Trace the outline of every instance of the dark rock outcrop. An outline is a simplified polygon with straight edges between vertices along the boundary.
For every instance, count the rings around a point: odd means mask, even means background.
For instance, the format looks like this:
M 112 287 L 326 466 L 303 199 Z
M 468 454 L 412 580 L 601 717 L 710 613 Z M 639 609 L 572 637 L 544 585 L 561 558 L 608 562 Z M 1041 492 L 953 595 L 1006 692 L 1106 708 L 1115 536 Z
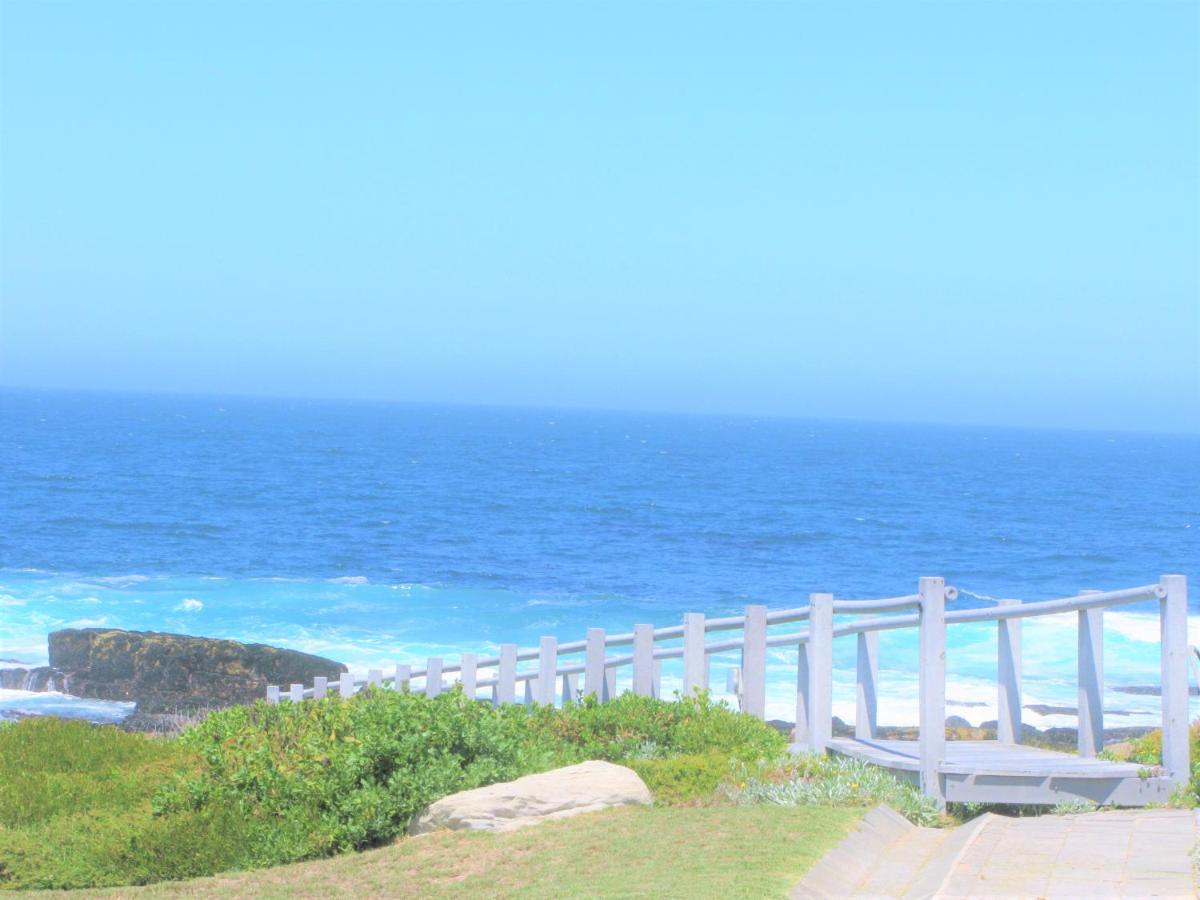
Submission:
M 38 692 L 64 690 L 64 678 L 62 673 L 50 666 L 41 666 L 30 668 L 12 668 L 0 669 L 0 689 L 33 691 Z
M 87 698 L 136 702 L 138 713 L 155 713 L 219 707 L 252 702 L 263 697 L 268 684 L 310 683 L 318 675 L 336 679 L 347 667 L 337 662 L 309 654 L 258 644 L 173 634 L 92 628 L 60 630 L 49 635 L 50 668 L 62 673 L 68 693 Z

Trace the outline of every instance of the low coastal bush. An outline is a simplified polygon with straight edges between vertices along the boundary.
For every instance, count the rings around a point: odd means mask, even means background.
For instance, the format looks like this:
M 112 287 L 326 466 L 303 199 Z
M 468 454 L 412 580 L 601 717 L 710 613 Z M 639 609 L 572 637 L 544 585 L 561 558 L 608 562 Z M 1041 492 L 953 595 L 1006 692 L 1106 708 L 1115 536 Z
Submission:
M 848 758 L 809 755 L 796 758 L 777 770 L 763 773 L 748 771 L 738 783 L 725 788 L 725 795 L 734 803 L 769 803 L 792 806 L 824 806 L 837 807 L 888 804 L 916 825 L 930 826 L 938 824 L 942 817 L 934 801 L 924 796 L 916 786 L 897 778 L 881 768 Z
M 252 851 L 256 864 L 273 864 L 366 847 L 403 833 L 411 817 L 444 795 L 590 759 L 625 761 L 635 757 L 714 753 L 737 760 L 777 757 L 787 748 L 783 737 L 764 723 L 701 697 L 664 701 L 626 695 L 603 705 L 591 699 L 562 708 L 510 706 L 495 707 L 468 699 L 457 689 L 432 699 L 422 695 L 372 689 L 346 702 L 334 696 L 321 701 L 233 708 L 213 714 L 181 737 L 181 743 L 199 754 L 205 763 L 195 775 L 164 787 L 154 800 L 162 813 L 233 807 L 250 822 L 271 822 Z
M 710 795 L 739 767 L 777 766 L 786 752 L 786 739 L 767 724 L 700 697 L 664 701 L 626 695 L 604 705 L 588 699 L 561 709 L 479 704 L 455 689 L 436 698 L 372 689 L 352 698 L 234 707 L 216 712 L 172 740 L 49 718 L 0 726 L 0 755 L 6 771 L 0 782 L 0 888 L 68 888 L 150 883 L 319 857 L 385 842 L 404 832 L 412 815 L 446 794 L 590 759 L 627 763 L 641 772 L 661 803 L 685 803 Z
M 130 884 L 196 876 L 243 866 L 244 823 L 221 808 L 156 817 L 151 809 L 151 795 L 165 782 L 197 771 L 202 763 L 196 754 L 176 742 L 151 739 L 110 727 L 46 717 L 0 726 L 0 887 L 9 888 L 67 888 Z

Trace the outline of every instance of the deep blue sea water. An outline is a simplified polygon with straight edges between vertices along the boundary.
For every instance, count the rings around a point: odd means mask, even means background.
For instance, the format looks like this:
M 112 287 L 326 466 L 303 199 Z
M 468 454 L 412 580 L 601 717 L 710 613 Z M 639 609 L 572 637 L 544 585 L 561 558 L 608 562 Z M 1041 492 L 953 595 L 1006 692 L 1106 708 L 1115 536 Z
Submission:
M 1036 599 L 1148 583 L 1167 571 L 1190 576 L 1194 608 L 1200 604 L 1200 437 L 551 410 L 7 390 L 0 394 L 0 658 L 41 663 L 48 631 L 73 624 L 156 629 L 261 641 L 324 653 L 360 667 L 489 648 L 509 639 L 532 645 L 541 633 L 574 640 L 591 624 L 625 630 L 635 622 L 676 623 L 689 608 L 725 615 L 754 602 L 794 606 L 819 589 L 849 598 L 913 593 L 919 575 L 937 574 L 974 595 Z M 1026 624 L 1027 701 L 1074 703 L 1074 628 L 1069 619 Z M 993 698 L 994 636 L 987 626 L 953 628 L 949 664 L 957 715 L 986 719 Z M 1144 610 L 1107 615 L 1106 670 L 1111 685 L 1157 682 L 1157 622 Z M 884 641 L 885 718 L 909 719 L 915 633 L 888 632 Z M 1114 725 L 1146 717 L 1157 701 L 1118 693 L 1110 696 Z M 839 711 L 851 706 L 853 643 L 839 649 Z M 782 678 L 772 710 L 786 716 L 789 704 Z M 958 605 L 985 603 L 964 593 Z

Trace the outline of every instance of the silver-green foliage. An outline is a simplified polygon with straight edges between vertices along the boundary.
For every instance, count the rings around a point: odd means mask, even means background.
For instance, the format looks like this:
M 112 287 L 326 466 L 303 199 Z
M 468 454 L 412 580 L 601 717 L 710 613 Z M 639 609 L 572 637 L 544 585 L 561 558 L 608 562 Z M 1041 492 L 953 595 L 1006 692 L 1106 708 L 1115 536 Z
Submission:
M 728 798 L 735 803 L 768 803 L 792 806 L 839 806 L 888 804 L 915 824 L 927 826 L 939 824 L 940 814 L 934 802 L 921 794 L 914 785 L 901 781 L 881 768 L 848 758 L 804 756 L 791 763 L 783 778 L 760 776 L 748 773 L 744 779 L 725 789 Z

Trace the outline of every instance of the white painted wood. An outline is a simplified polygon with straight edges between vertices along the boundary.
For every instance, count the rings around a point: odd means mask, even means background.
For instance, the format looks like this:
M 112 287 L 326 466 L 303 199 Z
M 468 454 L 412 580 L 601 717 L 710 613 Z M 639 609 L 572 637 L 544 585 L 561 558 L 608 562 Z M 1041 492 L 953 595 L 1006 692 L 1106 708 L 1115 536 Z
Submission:
M 605 666 L 604 673 L 604 699 L 609 700 L 617 697 L 616 676 L 616 666 Z
M 382 686 L 383 678 L 383 674 L 381 669 L 369 669 L 368 672 L 367 680 L 369 687 L 378 688 Z
M 1022 737 L 1022 696 L 1021 618 L 997 620 L 998 653 L 998 703 L 997 740 L 1003 743 L 1020 744 Z M 1006 600 L 999 601 L 1000 606 L 1020 604 L 1020 600 Z
M 313 699 L 316 700 L 324 699 L 326 697 L 328 685 L 328 679 L 324 676 L 315 676 L 313 683 Z
M 355 692 L 354 678 L 352 674 L 348 672 L 344 672 L 340 674 L 339 683 L 339 693 L 341 697 L 346 698 L 352 697 Z
M 432 698 L 439 696 L 442 690 L 442 673 L 443 663 L 441 658 L 427 658 L 425 685 L 425 695 Z
M 662 660 L 656 658 L 653 663 L 652 696 L 657 699 L 661 698 L 662 662 Z
M 460 683 L 464 694 L 468 699 L 475 700 L 477 693 L 477 655 L 473 653 L 464 653 L 461 658 Z
M 604 628 L 589 628 L 587 632 L 585 656 L 584 695 L 594 694 L 599 702 L 603 702 L 610 699 L 606 684 L 605 673 L 606 636 Z
M 275 705 L 279 703 L 280 697 L 280 687 L 276 685 L 268 685 L 266 693 L 266 700 L 268 704 Z
M 878 632 L 867 632 L 858 634 L 857 643 L 856 703 L 855 736 L 860 739 L 872 739 L 876 737 L 877 729 L 878 653 Z
M 1181 784 L 1187 782 L 1191 770 L 1189 740 L 1189 686 L 1187 676 L 1188 634 L 1187 629 L 1187 583 L 1184 574 L 1163 575 L 1158 584 L 1166 593 L 1160 603 L 1163 756 L 1163 765 L 1173 782 Z
M 290 700 L 297 703 L 303 700 L 304 685 L 301 683 L 293 683 L 290 685 L 289 698 Z
M 650 697 L 653 693 L 653 650 L 654 644 L 653 625 L 647 624 L 636 624 L 634 628 L 633 661 L 633 691 L 636 695 Z
M 562 703 L 573 703 L 577 702 L 579 698 L 579 694 L 577 686 L 576 676 L 571 673 L 563 673 L 561 681 L 561 689 Z
M 1078 734 L 1077 743 L 1079 756 L 1087 758 L 1094 757 L 1103 747 L 1104 724 L 1103 714 L 1103 608 L 1078 610 Z M 1099 593 L 1098 591 L 1080 591 L 1081 595 Z
M 761 719 L 765 718 L 766 680 L 766 655 L 767 607 L 763 605 L 750 605 L 746 607 L 743 632 L 742 665 L 743 711 Z
M 555 702 L 555 696 L 557 661 L 557 639 L 552 636 L 544 636 L 540 638 L 538 665 L 538 674 L 535 698 L 538 704 L 543 705 L 553 706 Z
M 516 703 L 516 691 L 515 684 L 517 648 L 517 644 L 503 644 L 500 649 L 497 679 L 497 704 Z
M 705 617 L 703 613 L 685 613 L 683 642 L 684 654 L 684 676 L 683 693 L 695 695 L 707 689 L 707 672 L 705 648 Z
M 808 706 L 811 692 L 810 685 L 809 642 L 798 645 L 798 655 L 796 685 L 795 721 L 794 741 L 798 744 L 808 744 L 810 740 L 810 716 Z
M 945 757 L 945 585 L 942 577 L 922 577 L 919 581 L 919 594 L 921 598 L 919 636 L 919 716 L 920 786 L 923 793 L 937 802 L 940 808 L 945 802 L 939 769 Z
M 808 646 L 808 681 L 809 695 L 807 704 L 809 747 L 812 752 L 824 754 L 832 737 L 833 597 L 832 593 L 812 593 L 810 597 L 810 626 Z
M 524 687 L 523 704 L 527 707 L 532 706 L 535 701 L 533 679 L 524 679 Z
M 395 668 L 393 683 L 393 690 L 397 691 L 408 692 L 410 688 L 411 672 L 411 665 L 407 664 L 398 664 Z

